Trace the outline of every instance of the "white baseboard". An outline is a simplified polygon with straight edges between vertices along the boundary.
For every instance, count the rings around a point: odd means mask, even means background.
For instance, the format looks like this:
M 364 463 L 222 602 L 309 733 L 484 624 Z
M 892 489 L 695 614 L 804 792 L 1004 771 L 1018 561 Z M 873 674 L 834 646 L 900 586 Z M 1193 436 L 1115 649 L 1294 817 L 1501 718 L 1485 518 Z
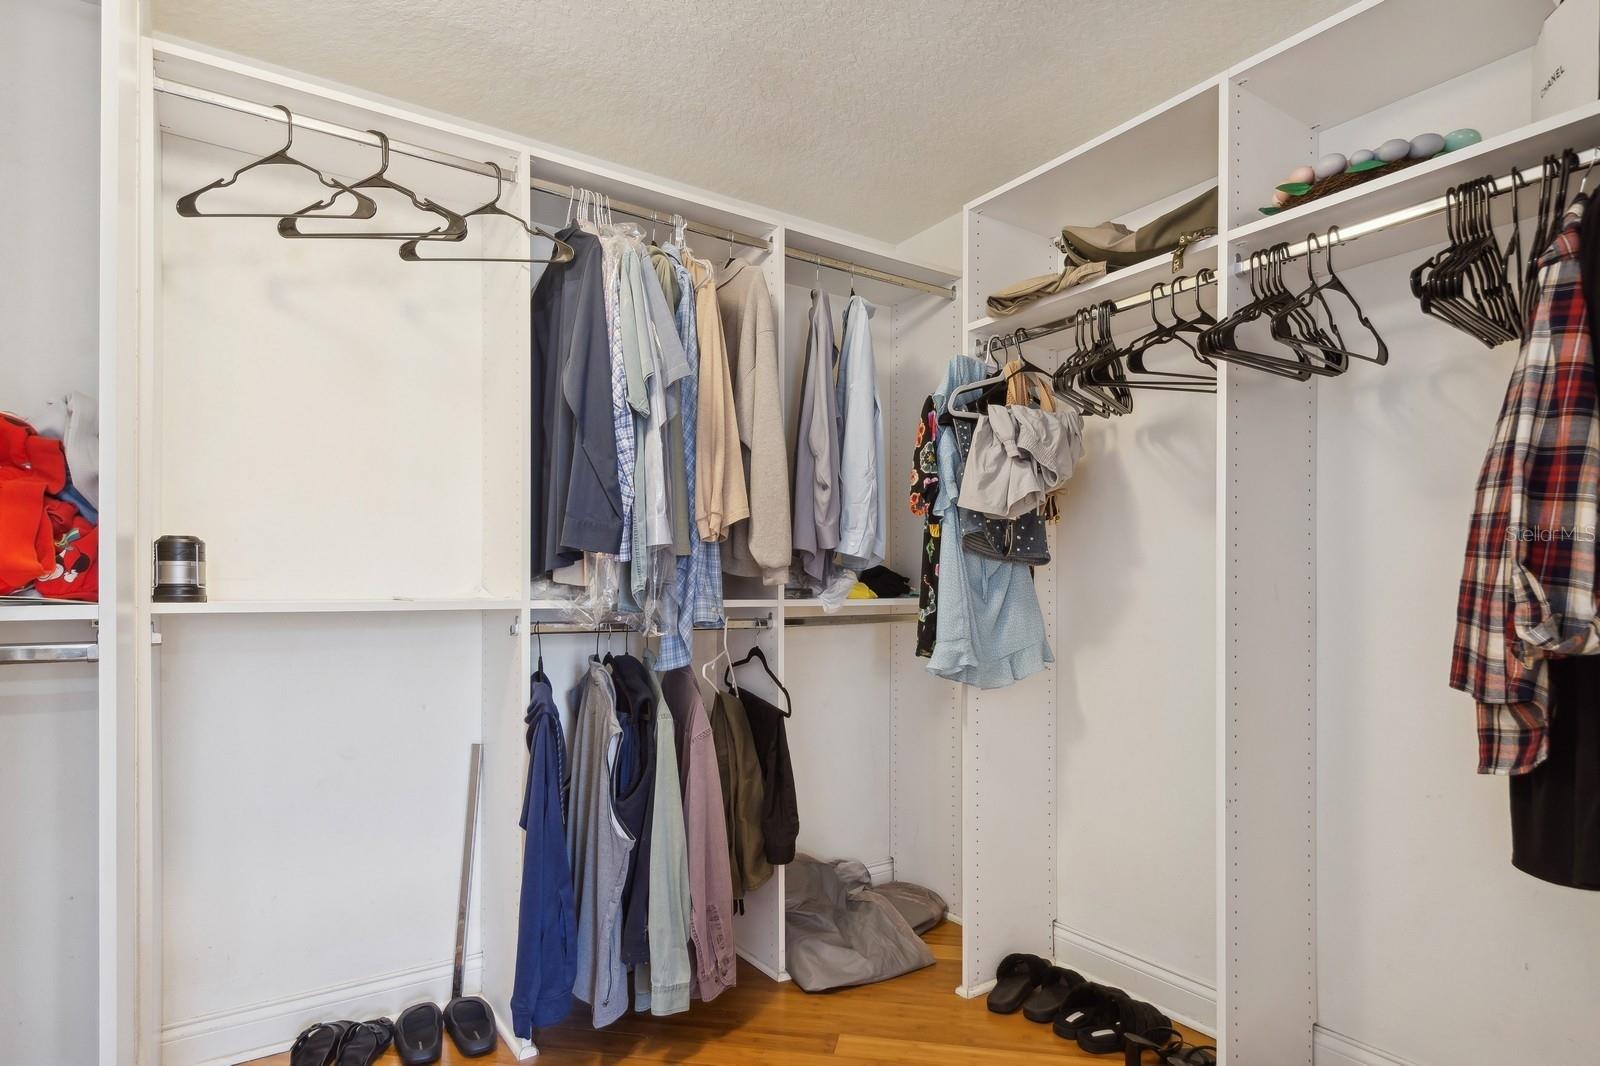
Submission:
M 887 858 L 866 867 L 872 884 L 877 885 L 885 884 L 894 880 L 894 863 L 892 858 Z
M 737 955 L 766 976 L 774 981 L 781 982 L 790 981 L 789 974 L 775 972 L 759 960 L 743 951 L 736 948 Z
M 167 1066 L 225 1066 L 287 1050 L 298 1033 L 312 1023 L 343 1018 L 365 1019 L 380 1016 L 395 1017 L 402 1008 L 427 999 L 442 1004 L 449 998 L 454 963 L 445 961 L 165 1024 L 161 1036 L 161 1062 Z M 481 987 L 482 957 L 479 953 L 466 959 L 465 988 L 474 989 Z
M 1057 964 L 1077 971 L 1094 980 L 1120 987 L 1136 997 L 1152 1003 L 1177 1022 L 1210 1035 L 1216 1032 L 1217 1002 L 1216 989 L 1194 978 L 1169 969 L 1161 964 L 1126 951 L 1056 922 L 1054 926 L 1054 955 Z
M 1315 1028 L 1313 1038 L 1315 1066 L 1420 1066 L 1411 1060 L 1402 1058 L 1319 1026 Z

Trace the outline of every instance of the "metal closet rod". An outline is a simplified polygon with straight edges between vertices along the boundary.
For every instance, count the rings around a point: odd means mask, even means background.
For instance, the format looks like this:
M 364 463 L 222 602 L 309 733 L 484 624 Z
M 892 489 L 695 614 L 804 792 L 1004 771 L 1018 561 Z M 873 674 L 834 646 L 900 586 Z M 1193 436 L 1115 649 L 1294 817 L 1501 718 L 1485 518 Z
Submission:
M 1384 230 L 1445 212 L 1449 205 L 1449 196 L 1441 196 L 1349 226 L 1339 226 L 1332 228 L 1335 244 L 1352 241 Z M 1514 168 L 1513 172 L 1496 178 L 1490 190 L 1492 196 L 1497 196 L 1512 192 L 1517 187 L 1527 188 L 1533 175 L 1542 177 L 1546 167 L 1542 161 L 1526 171 Z M 1320 249 L 1328 244 L 1325 238 L 1319 237 L 1314 240 L 1305 240 L 1288 245 L 1288 258 L 1304 257 L 1313 247 Z M 1577 167 L 1588 167 L 1600 160 L 1600 149 L 1591 148 L 1578 154 Z M 1248 272 L 1250 266 L 1246 260 L 1234 263 L 1233 273 L 1240 274 Z
M 99 658 L 99 645 L 95 642 L 71 642 L 66 643 L 12 644 L 0 644 L 0 664 L 83 662 L 96 662 Z
M 153 86 L 156 92 L 214 106 L 239 113 L 280 123 L 286 122 L 283 113 L 276 108 L 229 95 L 157 77 Z M 481 160 L 474 160 L 398 140 L 390 140 L 389 152 L 468 172 L 491 180 L 496 176 Z M 293 121 L 296 130 L 308 130 L 377 149 L 381 144 L 367 131 L 295 113 Z M 502 182 L 511 183 L 512 178 L 501 175 Z
M 954 299 L 956 290 L 849 261 L 792 248 L 785 248 L 786 258 L 949 299 Z M 685 228 L 691 232 L 742 246 L 770 250 L 771 238 L 744 233 L 728 228 L 721 228 L 685 219 Z M 613 211 L 662 225 L 670 223 L 673 213 L 606 196 L 605 203 Z M 562 198 L 571 198 L 578 187 L 538 178 L 530 178 L 530 185 L 534 190 Z
M 261 119 L 282 123 L 286 120 L 279 109 L 227 94 L 157 77 L 152 85 L 156 92 L 214 106 Z M 955 290 L 857 264 L 795 249 L 786 250 L 786 257 L 953 300 Z M 497 177 L 483 162 L 399 140 L 390 140 L 390 152 L 488 178 Z M 367 131 L 294 113 L 294 127 L 378 149 L 380 142 Z M 772 246 L 769 238 L 687 220 L 687 230 L 743 246 L 767 250 Z M 612 210 L 648 221 L 668 223 L 671 213 L 613 198 L 607 200 Z M 532 177 L 529 183 L 534 190 L 561 197 L 570 197 L 575 186 Z M 514 179 L 500 174 L 500 180 L 510 184 Z
M 1448 196 L 1442 196 L 1347 226 L 1334 226 L 1329 230 L 1333 235 L 1334 246 L 1445 212 L 1450 202 Z M 1542 162 L 1526 171 L 1519 169 L 1495 179 L 1490 191 L 1493 196 L 1508 194 L 1518 187 L 1526 188 L 1532 179 L 1530 175 L 1542 175 L 1545 166 Z M 1068 318 L 1040 327 L 1024 328 L 1024 343 L 1075 327 L 1074 319 Z M 1303 258 L 1313 249 L 1321 250 L 1329 245 L 1327 235 L 1321 235 L 1313 239 L 1291 243 L 1287 250 L 1287 259 Z M 1185 292 L 1205 284 L 1215 284 L 1214 272 L 1199 282 L 1192 275 L 1181 278 L 1172 286 L 1156 295 L 1163 299 L 1171 292 Z M 1117 313 L 1143 306 L 1151 302 L 1152 294 L 1148 290 L 1116 302 L 1114 306 Z M 1579 154 L 1575 169 L 1588 167 L 1600 161 L 1600 149 L 1589 149 Z M 1249 273 L 1250 265 L 1247 257 L 1234 262 L 1232 270 L 1235 274 Z
M 640 632 L 636 626 L 625 623 L 584 624 L 580 623 L 545 623 L 535 619 L 530 624 L 532 633 L 540 635 L 587 634 L 628 634 Z M 698 632 L 715 632 L 725 628 L 731 630 L 764 630 L 772 628 L 770 617 L 753 619 L 729 619 L 723 627 L 695 627 Z M 513 627 L 513 635 L 517 630 Z
M 1166 285 L 1154 296 L 1158 299 L 1165 299 L 1170 295 L 1192 291 L 1201 286 L 1215 284 L 1216 274 L 1209 270 L 1203 280 L 1197 280 L 1197 276 L 1191 275 L 1182 276 L 1170 285 Z M 1076 317 L 1068 317 L 1041 326 L 1033 327 L 1022 327 L 1022 343 L 1041 339 L 1076 327 Z M 1119 313 L 1150 304 L 1153 292 L 1146 290 L 1114 303 L 1114 312 Z M 1003 339 L 1016 334 L 995 334 Z M 981 337 L 978 342 L 980 346 L 985 342 Z

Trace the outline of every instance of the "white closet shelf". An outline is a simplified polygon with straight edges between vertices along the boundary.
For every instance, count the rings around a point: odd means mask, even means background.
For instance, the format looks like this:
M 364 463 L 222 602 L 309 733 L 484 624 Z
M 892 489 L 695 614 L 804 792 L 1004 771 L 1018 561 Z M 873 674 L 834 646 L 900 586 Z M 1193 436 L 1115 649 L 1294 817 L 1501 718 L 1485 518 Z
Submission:
M 517 610 L 523 606 L 523 601 L 511 598 L 485 598 L 437 599 L 262 601 L 214 601 L 202 603 L 151 603 L 151 613 L 155 615 L 189 615 L 331 613 L 463 612 L 479 610 Z
M 1600 144 L 1600 101 L 1594 102 L 1372 181 L 1271 216 L 1266 216 L 1228 231 L 1229 249 L 1244 256 L 1282 241 L 1294 242 L 1304 239 L 1308 233 L 1323 233 L 1336 223 L 1348 225 L 1443 195 L 1450 188 L 1477 177 L 1509 173 L 1512 167 L 1535 170 L 1543 157 L 1569 147 L 1579 151 Z M 1353 266 L 1435 244 L 1442 240 L 1442 222 L 1437 218 L 1429 222 L 1398 227 L 1335 251 L 1335 267 Z M 1537 188 L 1522 193 L 1519 211 L 1524 219 L 1537 213 Z M 1497 222 L 1509 222 L 1509 204 L 1501 200 L 1494 207 Z M 1271 189 L 1262 191 L 1263 203 L 1271 195 Z
M 35 603 L 25 602 L 0 602 L 0 622 L 75 621 L 96 621 L 99 617 L 99 605 L 95 603 L 82 603 L 46 600 Z
M 888 613 L 897 614 L 909 614 L 917 612 L 919 600 L 915 597 L 895 597 L 852 600 L 846 600 L 834 614 L 839 615 Z M 785 600 L 785 615 L 800 617 L 827 615 L 820 600 L 815 598 Z
M 1147 291 L 1158 282 L 1170 282 L 1180 276 L 1193 274 L 1202 267 L 1216 268 L 1218 238 L 1213 235 L 1188 247 L 1182 269 L 1176 276 L 1171 272 L 1171 254 L 1157 256 L 1032 303 L 1015 314 L 1001 317 L 987 316 L 969 321 L 966 327 L 969 332 L 988 333 L 1009 333 L 1017 328 L 1035 326 L 1069 317 L 1080 308 L 1108 300 L 1118 300 Z

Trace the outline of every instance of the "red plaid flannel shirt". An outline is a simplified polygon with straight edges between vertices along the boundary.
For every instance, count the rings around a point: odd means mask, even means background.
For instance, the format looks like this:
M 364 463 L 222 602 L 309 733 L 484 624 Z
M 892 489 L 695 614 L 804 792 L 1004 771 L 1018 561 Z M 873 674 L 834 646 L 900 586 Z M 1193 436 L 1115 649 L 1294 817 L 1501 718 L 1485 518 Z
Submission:
M 1597 410 L 1596 375 L 1578 252 L 1584 199 L 1575 201 L 1556 239 L 1540 259 L 1541 294 L 1480 474 L 1459 593 L 1451 682 L 1477 700 L 1480 773 L 1527 773 L 1546 757 L 1546 729 L 1550 708 L 1548 658 L 1600 652 L 1596 613 L 1596 493 L 1600 486 L 1600 414 Z

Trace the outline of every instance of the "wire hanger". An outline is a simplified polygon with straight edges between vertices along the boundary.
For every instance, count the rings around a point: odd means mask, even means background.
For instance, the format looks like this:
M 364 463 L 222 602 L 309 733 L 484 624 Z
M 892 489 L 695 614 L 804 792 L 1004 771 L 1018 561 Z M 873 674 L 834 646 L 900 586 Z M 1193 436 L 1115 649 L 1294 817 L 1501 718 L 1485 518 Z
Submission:
M 423 240 L 410 240 L 400 246 L 399 255 L 401 259 L 410 262 L 491 262 L 521 264 L 560 263 L 570 261 L 574 255 L 572 247 L 541 225 L 532 224 L 499 206 L 501 186 L 505 181 L 502 168 L 492 160 L 485 163 L 493 170 L 494 194 L 490 201 L 460 216 L 463 221 L 462 240 L 466 237 L 466 221 L 476 217 L 496 217 L 508 219 L 520 226 L 529 238 L 544 237 L 553 243 L 552 255 L 547 258 L 436 256 L 421 256 L 416 253 Z
M 733 670 L 754 661 L 759 662 L 769 678 L 783 695 L 785 703 L 784 718 L 792 718 L 792 700 L 788 691 L 772 669 L 761 647 L 757 644 L 753 646 L 748 654 L 736 662 L 731 662 L 725 674 L 725 682 L 733 687 Z
M 180 197 L 176 204 L 177 214 L 187 218 L 274 218 L 283 216 L 281 211 L 261 212 L 202 212 L 197 202 L 207 192 L 232 186 L 247 172 L 266 166 L 290 166 L 309 172 L 322 185 L 331 191 L 331 196 L 305 210 L 326 210 L 346 194 L 354 198 L 355 206 L 351 213 L 332 217 L 355 219 L 369 219 L 375 215 L 377 207 L 373 200 L 341 182 L 326 176 L 315 168 L 293 157 L 290 152 L 293 145 L 294 121 L 292 112 L 284 105 L 272 105 L 285 115 L 286 133 L 284 145 L 275 152 L 242 166 L 230 175 Z
M 371 189 L 392 192 L 405 197 L 417 211 L 437 216 L 441 221 L 439 228 L 425 232 L 325 231 L 306 232 L 299 229 L 299 219 L 325 217 L 317 215 L 319 204 L 313 204 L 279 219 L 277 229 L 281 237 L 296 239 L 411 240 L 460 240 L 466 233 L 466 221 L 450 209 L 419 196 L 411 190 L 395 182 L 386 175 L 390 157 L 389 138 L 378 130 L 368 130 L 380 143 L 380 167 L 375 173 L 349 186 L 354 191 Z

